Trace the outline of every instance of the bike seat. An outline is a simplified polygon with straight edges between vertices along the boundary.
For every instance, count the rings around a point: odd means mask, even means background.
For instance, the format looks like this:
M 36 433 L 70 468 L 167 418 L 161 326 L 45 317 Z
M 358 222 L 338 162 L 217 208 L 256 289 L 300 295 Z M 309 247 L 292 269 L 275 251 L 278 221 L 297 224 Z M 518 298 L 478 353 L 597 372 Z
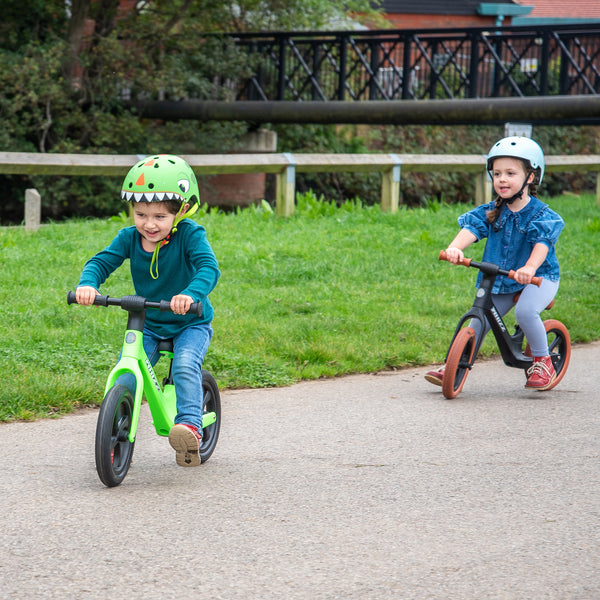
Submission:
M 161 340 L 159 343 L 158 349 L 160 353 L 173 352 L 173 339 L 171 338 L 169 339 Z
M 513 298 L 513 303 L 515 303 L 516 304 L 522 292 L 520 291 L 516 293 Z M 554 299 L 552 299 L 552 300 L 545 308 L 545 310 L 548 310 L 552 308 L 554 304 Z

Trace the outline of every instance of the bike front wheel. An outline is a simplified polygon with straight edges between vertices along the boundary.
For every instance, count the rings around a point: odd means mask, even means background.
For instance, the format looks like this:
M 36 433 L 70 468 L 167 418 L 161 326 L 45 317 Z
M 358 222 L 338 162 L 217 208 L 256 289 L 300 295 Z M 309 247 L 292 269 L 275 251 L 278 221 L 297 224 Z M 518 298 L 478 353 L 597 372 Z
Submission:
M 219 388 L 212 374 L 204 370 L 202 372 L 203 400 L 203 422 L 210 423 L 203 427 L 202 434 L 202 440 L 199 451 L 200 458 L 202 463 L 206 462 L 210 457 L 214 451 L 219 436 L 221 420 L 221 406 Z
M 442 391 L 444 396 L 448 399 L 453 399 L 461 392 L 472 364 L 476 341 L 476 335 L 473 327 L 465 327 L 458 332 L 453 341 L 449 350 L 442 380 Z
M 109 390 L 104 399 L 98 417 L 95 442 L 95 454 L 96 468 L 100 479 L 106 486 L 111 487 L 119 485 L 127 474 L 132 458 L 135 443 L 128 440 L 131 431 L 134 401 L 130 390 L 122 385 L 115 385 Z
M 543 321 L 547 336 L 549 353 L 556 373 L 556 377 L 550 386 L 546 390 L 554 388 L 562 379 L 566 373 L 570 361 L 571 351 L 571 344 L 570 335 L 565 325 L 560 321 L 553 319 Z M 524 353 L 527 356 L 532 356 L 529 343 L 527 343 Z

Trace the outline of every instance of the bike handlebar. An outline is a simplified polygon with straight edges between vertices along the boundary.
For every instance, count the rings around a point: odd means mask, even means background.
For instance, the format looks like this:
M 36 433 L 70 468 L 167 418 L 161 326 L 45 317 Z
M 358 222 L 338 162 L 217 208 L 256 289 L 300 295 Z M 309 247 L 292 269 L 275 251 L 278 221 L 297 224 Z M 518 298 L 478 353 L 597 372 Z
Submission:
M 458 264 L 468 267 L 473 267 L 477 268 L 483 272 L 489 274 L 499 274 L 515 280 L 515 271 L 510 269 L 510 271 L 502 269 L 493 263 L 485 262 L 478 263 L 469 258 L 462 258 Z M 533 276 L 530 283 L 539 287 L 542 281 L 542 278 Z M 443 249 L 439 255 L 439 260 L 444 260 L 449 261 L 446 253 Z
M 118 306 L 127 311 L 136 312 L 142 312 L 145 308 L 157 309 L 164 312 L 171 311 L 170 301 L 162 300 L 158 302 L 150 301 L 143 297 L 132 295 L 119 298 L 113 298 L 106 295 L 97 295 L 94 300 L 93 304 L 100 306 Z M 198 316 L 202 316 L 203 309 L 201 301 L 191 305 L 186 314 L 194 314 Z M 67 304 L 77 304 L 75 292 L 69 291 L 67 295 Z

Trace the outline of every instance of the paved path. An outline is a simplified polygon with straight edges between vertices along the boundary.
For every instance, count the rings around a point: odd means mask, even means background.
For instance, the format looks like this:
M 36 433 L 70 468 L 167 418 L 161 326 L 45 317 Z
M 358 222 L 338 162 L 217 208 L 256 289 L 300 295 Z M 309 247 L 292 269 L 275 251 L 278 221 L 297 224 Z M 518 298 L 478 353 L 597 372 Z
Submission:
M 458 399 L 449 401 L 423 379 L 424 368 L 306 383 L 278 389 L 232 391 L 223 394 L 224 419 L 220 442 L 211 460 L 198 469 L 179 469 L 166 439 L 154 435 L 148 413 L 144 411 L 131 471 L 120 488 L 105 489 L 96 477 L 93 455 L 96 409 L 59 419 L 0 426 L 0 593 L 3 598 L 117 598 L 142 599 L 198 598 L 236 600 L 305 599 L 487 599 L 600 599 L 600 404 L 597 379 L 600 343 L 575 348 L 567 376 L 552 393 L 525 391 L 523 374 L 493 361 L 477 363 Z

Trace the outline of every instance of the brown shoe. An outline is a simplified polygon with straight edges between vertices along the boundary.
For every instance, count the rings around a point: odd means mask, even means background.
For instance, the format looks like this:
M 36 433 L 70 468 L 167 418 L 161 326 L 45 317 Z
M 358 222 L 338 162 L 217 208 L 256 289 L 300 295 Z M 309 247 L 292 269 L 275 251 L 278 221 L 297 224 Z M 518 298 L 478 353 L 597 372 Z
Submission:
M 192 467 L 199 466 L 201 463 L 199 452 L 202 436 L 194 426 L 186 424 L 175 424 L 171 429 L 169 433 L 169 443 L 176 452 L 176 461 L 179 466 L 186 467 Z
M 437 370 L 428 371 L 425 375 L 425 379 L 429 382 L 435 385 L 442 386 L 444 370 L 445 370 L 445 366 L 444 366 Z
M 527 371 L 527 381 L 524 387 L 543 391 L 549 389 L 556 378 L 556 372 L 552 363 L 551 357 L 549 355 L 544 357 L 534 357 L 532 366 Z

